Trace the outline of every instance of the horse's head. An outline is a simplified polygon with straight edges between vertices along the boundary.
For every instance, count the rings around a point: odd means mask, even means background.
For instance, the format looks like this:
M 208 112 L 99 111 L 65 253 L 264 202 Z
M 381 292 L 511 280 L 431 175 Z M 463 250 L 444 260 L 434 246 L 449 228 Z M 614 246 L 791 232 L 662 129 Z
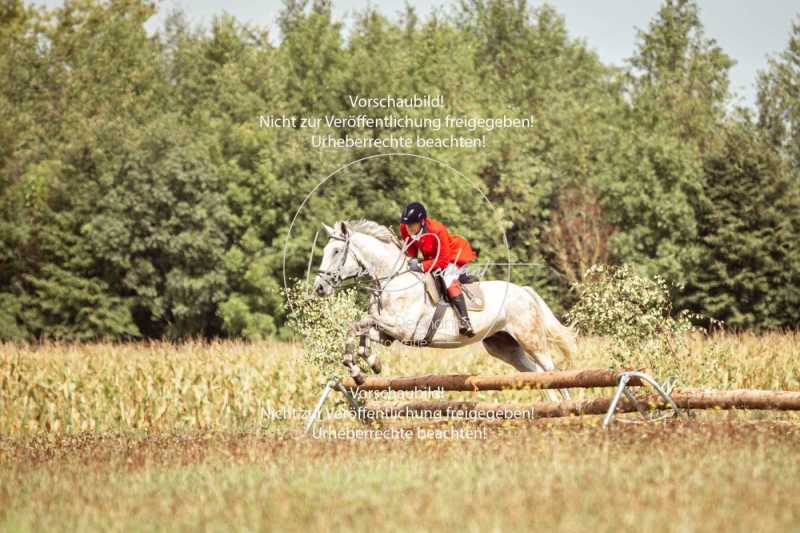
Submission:
M 362 273 L 362 269 L 351 242 L 352 233 L 345 222 L 338 222 L 334 228 L 323 224 L 330 238 L 323 251 L 323 257 L 314 284 L 314 293 L 319 296 L 327 296 L 331 294 L 336 284 L 345 279 L 358 276 Z

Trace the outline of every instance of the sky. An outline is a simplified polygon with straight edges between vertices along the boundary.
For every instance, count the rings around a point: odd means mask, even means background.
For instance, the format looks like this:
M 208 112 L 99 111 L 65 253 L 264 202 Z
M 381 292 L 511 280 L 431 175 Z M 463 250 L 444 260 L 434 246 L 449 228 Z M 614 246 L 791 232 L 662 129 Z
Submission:
M 800 4 L 795 0 L 697 0 L 707 37 L 714 38 L 726 53 L 738 62 L 730 72 L 731 89 L 737 96 L 736 103 L 753 106 L 755 102 L 757 72 L 766 68 L 768 57 L 776 55 L 786 48 L 793 20 L 800 12 Z M 548 0 L 564 16 L 570 35 L 585 40 L 589 47 L 597 52 L 602 61 L 608 64 L 621 65 L 634 51 L 637 29 L 645 29 L 658 10 L 662 0 Z M 276 29 L 276 20 L 283 3 L 278 0 L 160 0 L 160 12 L 149 24 L 150 29 L 159 28 L 166 14 L 176 8 L 182 9 L 193 24 L 207 24 L 215 14 L 226 12 L 240 20 Z M 347 24 L 354 14 L 370 5 L 389 16 L 395 16 L 402 10 L 403 2 L 395 0 L 332 0 L 335 16 Z M 422 18 L 437 9 L 447 12 L 454 0 L 407 0 Z M 35 0 L 35 4 L 55 7 L 62 4 L 62 0 Z M 531 6 L 541 5 L 542 1 L 528 0 Z

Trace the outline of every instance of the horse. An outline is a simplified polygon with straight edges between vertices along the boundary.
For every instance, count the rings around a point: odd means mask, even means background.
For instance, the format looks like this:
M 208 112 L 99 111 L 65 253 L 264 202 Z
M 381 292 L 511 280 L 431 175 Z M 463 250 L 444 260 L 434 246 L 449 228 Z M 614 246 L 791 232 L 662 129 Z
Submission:
M 420 345 L 434 318 L 435 306 L 425 295 L 424 274 L 408 269 L 408 258 L 402 241 L 387 227 L 372 221 L 363 220 L 337 221 L 333 227 L 322 224 L 329 237 L 313 285 L 314 294 L 318 297 L 330 296 L 338 284 L 347 279 L 369 276 L 372 281 L 372 293 L 368 310 L 363 318 L 349 325 L 343 363 L 356 383 L 363 384 L 365 378 L 354 357 L 356 338 L 361 339 L 359 353 L 375 373 L 381 373 L 380 359 L 369 350 L 369 341 L 378 341 L 387 345 L 397 341 L 407 345 Z M 470 316 L 476 336 L 468 337 L 459 334 L 457 318 L 452 309 L 448 309 L 427 346 L 441 348 L 457 348 L 481 341 L 489 354 L 521 371 L 544 372 L 556 369 L 551 353 L 551 348 L 560 353 L 567 362 L 576 352 L 575 335 L 572 328 L 561 324 L 544 301 L 532 288 L 498 280 L 479 281 L 484 297 L 483 311 L 471 311 Z M 569 399 L 568 391 L 560 390 L 562 397 Z M 551 399 L 556 398 L 551 391 L 547 391 Z

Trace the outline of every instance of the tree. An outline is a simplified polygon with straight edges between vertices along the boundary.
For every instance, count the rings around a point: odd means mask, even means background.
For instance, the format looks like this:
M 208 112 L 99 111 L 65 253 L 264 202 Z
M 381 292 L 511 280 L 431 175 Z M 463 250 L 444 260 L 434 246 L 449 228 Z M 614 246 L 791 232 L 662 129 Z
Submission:
M 73 0 L 52 11 L 26 10 L 20 21 L 24 29 L 13 34 L 0 55 L 0 67 L 4 72 L 0 101 L 14 107 L 9 114 L 9 145 L 16 148 L 0 158 L 4 180 L 0 202 L 0 240 L 2 244 L 0 286 L 6 300 L 14 300 L 16 325 L 32 337 L 49 333 L 64 338 L 90 338 L 94 336 L 125 336 L 139 334 L 129 316 L 129 305 L 114 289 L 116 280 L 105 280 L 90 254 L 90 246 L 81 233 L 98 197 L 98 179 L 118 152 L 119 140 L 130 136 L 145 116 L 158 113 L 165 100 L 161 80 L 159 46 L 146 32 L 143 24 L 154 12 L 151 4 L 138 0 L 107 2 Z
M 571 301 L 567 281 L 578 280 L 590 263 L 634 263 L 647 274 L 692 283 L 686 305 L 741 324 L 776 325 L 794 321 L 796 253 L 787 236 L 795 229 L 794 173 L 777 154 L 797 162 L 798 24 L 786 52 L 772 62 L 761 78 L 759 126 L 727 115 L 729 58 L 702 30 L 695 1 L 667 0 L 644 32 L 628 70 L 604 65 L 584 42 L 570 36 L 564 19 L 551 6 L 532 6 L 524 0 L 463 0 L 451 14 L 436 13 L 423 21 L 408 7 L 397 21 L 370 7 L 357 14 L 347 34 L 326 0 L 286 0 L 279 22 L 280 42 L 266 29 L 220 15 L 207 26 L 191 27 L 180 13 L 168 18 L 163 30 L 154 35 L 144 28 L 156 5 L 148 0 L 68 0 L 52 11 L 9 0 L 0 7 L 0 257 L 0 339 L 54 336 L 66 339 L 213 336 L 258 338 L 286 333 L 283 301 L 284 249 L 287 280 L 306 276 L 308 261 L 319 262 L 321 242 L 311 249 L 323 222 L 366 217 L 394 227 L 402 204 L 422 199 L 433 214 L 481 250 L 480 263 L 514 261 L 511 281 L 535 287 L 559 313 Z M 427 119 L 445 117 L 532 117 L 533 127 L 482 131 L 465 127 L 369 128 L 261 128 L 259 114 L 319 118 L 362 114 L 377 118 L 392 114 Z M 372 158 L 346 167 L 317 189 L 322 179 L 354 160 L 379 153 L 374 150 L 311 150 L 311 133 L 336 136 L 486 137 L 481 150 L 411 149 L 413 155 Z M 347 95 L 428 94 L 444 96 L 443 109 L 353 109 Z M 486 271 L 486 278 L 506 278 L 504 265 Z M 295 222 L 294 214 L 314 189 Z
M 786 164 L 769 144 L 755 132 L 752 124 L 744 121 L 731 124 L 721 132 L 723 146 L 719 151 L 709 156 L 704 165 L 705 177 L 703 192 L 699 197 L 698 221 L 701 250 L 699 264 L 688 276 L 685 305 L 735 327 L 797 327 L 800 323 L 800 243 L 797 238 L 800 233 L 800 188 L 789 172 Z
M 646 31 L 639 31 L 637 49 L 630 61 L 630 89 L 636 114 L 652 129 L 667 127 L 687 141 L 695 142 L 702 152 L 713 139 L 713 132 L 724 116 L 729 84 L 728 73 L 735 62 L 711 39 L 705 37 L 696 2 L 692 0 L 666 0 Z
M 556 204 L 551 211 L 550 221 L 542 236 L 542 248 L 549 260 L 548 262 L 567 287 L 583 282 L 586 274 L 590 267 L 609 264 L 609 242 L 614 230 L 607 222 L 596 193 L 584 185 L 563 189 L 556 198 Z
M 800 17 L 793 24 L 788 46 L 777 58 L 770 59 L 768 69 L 759 73 L 757 102 L 759 114 L 758 126 L 766 132 L 771 142 L 793 161 L 795 169 L 800 169 Z

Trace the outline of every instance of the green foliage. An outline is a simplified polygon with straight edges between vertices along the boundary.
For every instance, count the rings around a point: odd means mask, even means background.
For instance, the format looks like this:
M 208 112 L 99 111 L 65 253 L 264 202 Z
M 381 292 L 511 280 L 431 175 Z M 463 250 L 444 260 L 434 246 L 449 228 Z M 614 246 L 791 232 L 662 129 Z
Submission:
M 708 157 L 705 163 L 706 176 L 702 194 L 698 196 L 699 254 L 698 266 L 688 274 L 686 306 L 737 327 L 787 327 L 800 323 L 800 288 L 797 283 L 800 277 L 800 183 L 792 179 L 786 164 L 762 139 L 755 135 L 747 121 L 731 125 L 722 132 L 723 148 Z
M 646 31 L 639 31 L 637 51 L 630 60 L 634 102 L 642 122 L 655 129 L 668 128 L 688 139 L 702 148 L 713 142 L 713 130 L 723 115 L 725 103 L 728 96 L 728 72 L 735 62 L 711 39 L 705 37 L 697 3 L 692 0 L 666 0 Z
M 694 317 L 686 310 L 673 317 L 668 283 L 661 277 L 650 278 L 636 274 L 632 267 L 625 265 L 617 268 L 593 267 L 586 273 L 586 281 L 574 285 L 579 299 L 567 315 L 568 319 L 582 334 L 606 336 L 612 341 L 609 353 L 620 368 L 642 368 L 653 372 L 657 375 L 681 373 L 681 359 L 689 356 L 686 334 L 694 330 L 691 321 Z
M 533 287 L 560 313 L 571 299 L 551 237 L 568 219 L 569 191 L 591 190 L 597 221 L 569 234 L 603 262 L 637 264 L 645 274 L 690 284 L 686 294 L 673 294 L 677 305 L 742 325 L 797 326 L 797 253 L 791 242 L 796 204 L 788 184 L 796 182 L 797 26 L 787 48 L 761 77 L 759 122 L 739 124 L 741 142 L 718 133 L 741 121 L 727 116 L 729 57 L 705 35 L 693 0 L 667 0 L 641 34 L 627 70 L 604 65 L 586 43 L 569 34 L 565 20 L 552 7 L 511 0 L 465 0 L 422 21 L 409 7 L 395 20 L 370 7 L 356 14 L 348 31 L 333 17 L 330 1 L 287 0 L 279 20 L 280 42 L 266 30 L 220 15 L 206 27 L 192 27 L 181 13 L 171 15 L 155 36 L 144 28 L 157 6 L 147 0 L 70 0 L 51 11 L 11 1 L 0 7 L 0 256 L 0 338 L 235 337 L 255 339 L 286 334 L 287 310 L 281 290 L 284 273 L 292 281 L 306 275 L 311 243 L 322 222 L 365 217 L 393 227 L 402 204 L 423 198 L 432 214 L 481 249 L 481 262 L 517 262 L 510 280 Z M 444 110 L 410 110 L 409 115 L 533 116 L 535 127 L 492 131 L 483 150 L 411 150 L 440 162 L 410 157 L 379 157 L 348 167 L 316 190 L 288 233 L 295 210 L 324 177 L 345 164 L 375 151 L 310 150 L 308 128 L 259 128 L 259 113 L 309 116 L 354 114 L 346 95 L 444 95 Z M 396 134 L 431 136 L 474 135 L 465 129 L 391 131 L 322 129 L 319 134 L 377 136 Z M 487 278 L 506 278 L 506 267 L 488 269 Z M 393 112 L 366 108 L 366 115 Z M 795 167 L 777 162 L 794 157 Z
M 365 310 L 357 305 L 357 290 L 352 288 L 333 292 L 331 296 L 324 298 L 315 297 L 307 292 L 304 283 L 298 283 L 284 292 L 290 307 L 288 324 L 303 340 L 303 356 L 307 362 L 315 366 L 325 375 L 332 375 L 340 373 L 342 366 L 342 361 L 349 325 L 361 318 Z
M 758 97 L 759 127 L 765 131 L 773 145 L 791 158 L 796 169 L 800 168 L 800 99 L 797 88 L 800 84 L 800 17 L 792 23 L 792 32 L 786 49 L 775 58 L 770 59 L 768 68 L 761 72 L 758 79 Z
M 113 294 L 107 284 L 98 279 L 89 279 L 77 276 L 54 265 L 46 265 L 39 277 L 29 279 L 34 292 L 30 297 L 23 300 L 25 306 L 22 315 L 28 329 L 36 336 L 46 335 L 54 339 L 72 339 L 81 340 L 104 339 L 127 339 L 140 336 L 140 332 L 132 320 L 131 309 L 132 301 L 121 298 Z
M 697 230 L 692 199 L 701 189 L 702 171 L 695 150 L 672 136 L 643 132 L 635 144 L 628 137 L 614 139 L 614 153 L 610 155 L 615 165 L 592 179 L 601 195 L 601 200 L 608 222 L 617 229 L 610 242 L 613 262 L 638 264 L 650 275 L 660 274 L 674 283 L 679 283 L 693 266 Z

